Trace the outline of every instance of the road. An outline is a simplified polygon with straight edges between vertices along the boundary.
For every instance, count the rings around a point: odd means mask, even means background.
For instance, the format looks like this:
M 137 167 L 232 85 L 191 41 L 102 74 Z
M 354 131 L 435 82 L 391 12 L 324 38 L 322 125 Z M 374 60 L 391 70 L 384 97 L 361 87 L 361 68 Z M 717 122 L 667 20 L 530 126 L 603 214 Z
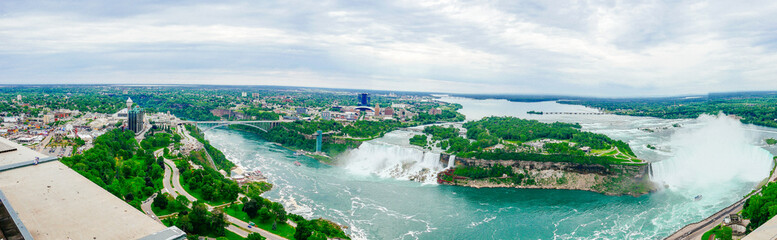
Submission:
M 179 195 L 178 194 L 173 187 L 170 181 L 171 179 L 172 173 L 171 168 L 165 161 L 165 168 L 163 180 L 163 186 L 164 190 L 168 193 L 174 198 L 175 198 Z
M 269 240 L 287 240 L 284 238 L 279 236 L 265 230 L 258 228 L 254 227 L 250 228 L 247 228 L 248 224 L 248 223 L 233 217 L 225 214 L 226 217 L 228 222 L 233 223 L 252 232 L 254 232 L 258 233 Z M 233 232 L 238 233 L 238 232 L 233 231 Z
M 49 143 L 51 141 L 52 137 L 53 134 L 48 134 L 41 142 L 38 146 L 38 151 L 43 153 L 46 154 L 48 153 L 44 152 L 46 147 Z
M 180 183 L 180 174 L 178 169 L 174 162 L 168 159 L 164 158 L 165 168 L 165 172 L 163 180 L 163 185 L 165 190 L 174 197 L 180 194 L 186 197 L 191 202 L 198 200 L 183 189 Z M 236 218 L 225 214 L 227 221 L 231 224 L 225 228 L 241 236 L 246 237 L 249 233 L 242 229 L 234 226 L 237 225 L 250 231 L 258 233 L 264 237 L 271 240 L 284 240 L 286 239 L 270 232 L 259 228 L 247 228 L 248 224 Z M 144 212 L 156 220 L 160 221 L 151 209 L 151 205 L 153 202 L 153 198 L 155 195 L 143 202 L 141 206 Z M 163 150 L 165 149 L 159 149 L 153 153 L 157 157 L 162 156 Z M 206 204 L 209 210 L 213 210 L 215 207 Z M 170 183 L 172 179 L 172 187 Z
M 172 177 L 171 175 L 173 186 L 172 184 L 173 192 L 177 192 L 179 194 L 185 196 L 190 202 L 194 202 L 198 199 L 194 197 L 187 192 L 185 191 L 180 182 L 180 176 L 179 172 L 175 163 L 168 159 L 163 159 L 166 164 L 166 169 L 171 167 Z
M 664 239 L 700 239 L 703 234 L 708 231 L 715 226 L 721 223 L 725 217 L 732 213 L 736 213 L 742 210 L 743 205 L 747 198 L 745 198 L 729 206 L 707 218 L 699 222 L 687 225 L 678 231 Z M 760 188 L 755 194 L 756 193 L 760 192 Z
M 731 205 L 721 210 L 709 217 L 701 221 L 687 225 L 665 239 L 700 239 L 703 234 L 719 224 L 724 220 L 725 216 L 741 211 L 745 202 L 748 198 L 761 192 L 761 187 L 759 186 L 757 190 Z M 770 177 L 768 182 L 773 182 L 777 180 L 777 171 L 774 171 Z M 777 166 L 775 166 L 776 170 Z
M 225 229 L 234 233 L 244 238 L 245 238 L 248 236 L 249 232 L 235 226 L 236 225 L 229 224 Z
M 167 163 L 165 160 L 164 170 L 163 185 L 163 187 L 164 191 L 171 195 L 174 198 L 178 196 L 178 194 L 173 187 L 171 183 L 172 172 L 171 168 Z M 161 149 L 154 152 L 154 157 L 159 157 L 164 149 Z
M 161 223 L 161 221 L 152 210 L 152 206 L 154 198 L 157 196 L 157 193 L 154 193 L 154 194 L 144 201 L 143 201 L 141 205 L 141 209 L 148 215 L 154 219 L 158 222 Z

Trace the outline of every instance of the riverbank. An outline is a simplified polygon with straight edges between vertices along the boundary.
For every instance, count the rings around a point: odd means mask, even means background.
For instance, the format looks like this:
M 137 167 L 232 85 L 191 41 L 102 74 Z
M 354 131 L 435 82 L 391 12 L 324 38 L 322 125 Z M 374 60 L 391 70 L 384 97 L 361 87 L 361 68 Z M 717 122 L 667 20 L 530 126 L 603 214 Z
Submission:
M 752 196 L 761 192 L 763 184 L 764 185 L 771 182 L 777 182 L 777 175 L 775 175 L 775 170 L 777 170 L 777 157 L 773 157 L 773 166 L 769 177 L 768 177 L 756 187 L 756 189 L 742 198 L 742 199 L 698 222 L 688 224 L 664 239 L 699 239 L 702 235 L 723 222 L 725 217 L 731 214 L 741 214 L 745 202 Z M 750 234 L 743 236 L 738 236 L 741 238 L 745 238 L 751 235 Z
M 487 160 L 453 157 L 447 154 L 441 154 L 440 161 L 444 166 L 454 167 L 438 174 L 438 183 L 442 184 L 478 188 L 507 188 L 579 190 L 595 192 L 613 196 L 622 195 L 640 196 L 656 190 L 656 186 L 649 180 L 650 170 L 650 165 L 646 163 L 639 164 L 615 165 L 590 164 L 559 162 L 546 162 L 511 160 Z M 473 169 L 481 171 L 487 171 L 493 168 L 509 168 L 512 173 L 504 173 L 499 176 L 492 176 L 476 178 L 458 176 L 456 167 Z M 449 163 L 452 159 L 455 163 Z

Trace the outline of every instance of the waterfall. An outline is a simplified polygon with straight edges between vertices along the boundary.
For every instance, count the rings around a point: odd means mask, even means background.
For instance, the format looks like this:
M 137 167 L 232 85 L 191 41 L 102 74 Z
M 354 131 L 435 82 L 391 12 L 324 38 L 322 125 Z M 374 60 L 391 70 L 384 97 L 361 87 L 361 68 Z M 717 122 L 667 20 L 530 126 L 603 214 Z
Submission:
M 354 173 L 362 175 L 375 175 L 386 178 L 393 178 L 407 180 L 411 180 L 425 183 L 436 184 L 436 174 L 444 169 L 439 160 L 441 156 L 437 153 L 427 152 L 415 148 L 402 146 L 382 142 L 370 141 L 362 143 L 358 148 L 350 151 L 344 155 L 341 159 L 344 168 Z
M 746 183 L 754 185 L 768 176 L 772 165 L 772 155 L 767 151 L 755 145 L 760 136 L 751 134 L 740 121 L 722 114 L 716 116 L 704 115 L 699 117 L 697 125 L 674 133 L 669 143 L 673 151 L 673 156 L 666 160 L 652 164 L 652 180 L 661 186 L 691 195 L 705 193 L 714 193 L 718 194 L 731 193 L 739 184 Z
M 455 155 L 450 155 L 448 161 L 447 167 L 445 168 L 449 169 L 454 167 L 455 165 Z

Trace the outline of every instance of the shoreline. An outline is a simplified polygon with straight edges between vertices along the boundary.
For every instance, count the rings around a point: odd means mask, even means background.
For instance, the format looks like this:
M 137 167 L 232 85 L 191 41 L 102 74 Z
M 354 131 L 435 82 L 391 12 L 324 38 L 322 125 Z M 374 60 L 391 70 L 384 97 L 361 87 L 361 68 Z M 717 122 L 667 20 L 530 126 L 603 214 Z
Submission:
M 494 188 L 550 189 L 569 190 L 578 190 L 589 191 L 611 196 L 629 195 L 636 197 L 656 191 L 656 185 L 650 181 L 649 176 L 652 169 L 649 163 L 622 165 L 610 165 L 563 162 L 546 162 L 515 160 L 488 160 L 464 158 L 442 153 L 439 160 L 443 166 L 455 166 L 438 173 L 438 184 L 453 185 L 477 188 L 489 187 Z M 455 167 L 491 168 L 496 166 L 511 167 L 513 175 L 489 176 L 473 179 L 455 174 Z
M 570 188 L 561 186 L 561 187 L 546 186 L 528 185 L 503 185 L 499 184 L 495 185 L 487 185 L 465 184 L 464 185 L 458 184 L 439 184 L 444 185 L 462 187 L 479 189 L 484 188 L 504 188 L 527 189 L 534 189 L 557 190 L 582 191 L 590 192 L 595 193 L 601 194 L 607 196 L 625 196 L 640 197 L 655 191 L 653 191 L 637 194 L 629 194 L 627 193 L 619 194 L 607 192 L 602 192 L 589 188 Z
M 743 205 L 747 199 L 756 194 L 760 193 L 762 186 L 770 182 L 777 182 L 777 176 L 775 173 L 777 172 L 777 155 L 773 159 L 773 166 L 770 175 L 756 186 L 755 189 L 736 202 L 699 221 L 685 225 L 665 238 L 663 239 L 698 239 L 703 234 L 721 223 L 723 219 L 721 213 L 725 212 L 727 214 L 734 212 L 741 212 Z M 702 225 L 690 230 L 686 230 L 684 229 L 693 227 L 696 225 Z

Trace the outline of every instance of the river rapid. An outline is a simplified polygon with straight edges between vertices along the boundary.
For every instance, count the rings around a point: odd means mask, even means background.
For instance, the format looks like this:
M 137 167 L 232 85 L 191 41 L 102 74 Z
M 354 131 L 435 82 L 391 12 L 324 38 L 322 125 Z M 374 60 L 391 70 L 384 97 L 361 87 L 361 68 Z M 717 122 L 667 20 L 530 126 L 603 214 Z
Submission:
M 294 156 L 293 152 L 248 133 L 217 128 L 206 133 L 206 138 L 232 161 L 246 169 L 262 171 L 275 186 L 265 197 L 282 203 L 291 212 L 310 218 L 326 218 L 347 226 L 346 232 L 356 239 L 654 239 L 665 237 L 686 224 L 698 221 L 741 198 L 770 174 L 772 154 L 777 153 L 777 148 L 765 145 L 763 138 L 777 136 L 775 129 L 744 125 L 727 116 L 704 116 L 698 119 L 667 120 L 654 118 L 607 115 L 528 115 L 525 111 L 566 112 L 598 112 L 598 110 L 574 105 L 564 105 L 553 102 L 519 103 L 502 100 L 478 100 L 462 98 L 442 97 L 442 101 L 462 104 L 461 112 L 471 121 L 487 116 L 514 116 L 548 122 L 580 122 L 584 130 L 603 134 L 629 143 L 638 157 L 653 163 L 653 179 L 662 189 L 642 197 L 610 196 L 585 191 L 526 189 L 478 189 L 434 184 L 434 172 L 446 168 L 437 162 L 439 155 L 409 145 L 406 140 L 415 133 L 411 131 L 393 131 L 382 138 L 366 142 L 341 158 L 335 166 L 324 165 L 306 156 Z M 694 201 L 695 195 L 704 195 L 700 201 Z M 300 161 L 303 166 L 294 166 L 293 161 Z M 647 144 L 655 146 L 656 150 L 646 148 Z

